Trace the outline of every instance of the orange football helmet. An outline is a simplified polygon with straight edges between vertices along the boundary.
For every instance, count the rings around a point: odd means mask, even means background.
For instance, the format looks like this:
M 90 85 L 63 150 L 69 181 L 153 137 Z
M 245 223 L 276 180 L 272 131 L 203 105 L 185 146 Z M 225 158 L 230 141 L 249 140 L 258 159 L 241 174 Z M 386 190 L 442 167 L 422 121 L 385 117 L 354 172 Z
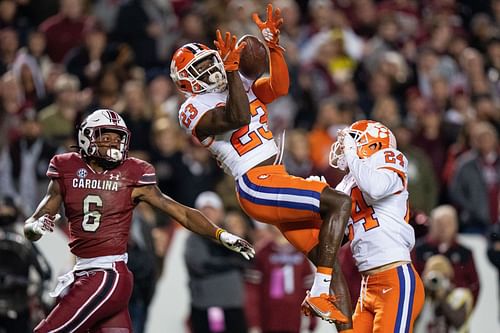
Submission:
M 359 158 L 367 158 L 380 150 L 388 148 L 397 148 L 396 138 L 390 130 L 389 128 L 379 122 L 368 120 L 360 120 L 343 130 L 344 131 L 353 138 L 357 146 L 357 154 Z M 339 168 L 345 170 L 346 167 L 342 149 L 339 149 L 343 141 L 340 139 L 332 145 L 330 153 L 330 165 L 335 168 Z
M 227 77 L 224 68 L 223 62 L 218 52 L 209 48 L 203 44 L 197 43 L 188 43 L 178 49 L 174 54 L 171 62 L 170 71 L 170 76 L 180 90 L 189 95 L 210 92 L 221 92 L 225 90 L 227 85 Z M 206 64 L 201 64 L 208 60 L 211 61 Z
M 360 120 L 351 125 L 348 130 L 348 134 L 352 136 L 357 144 L 357 153 L 360 158 L 365 158 L 369 157 L 379 150 L 390 148 L 396 149 L 397 145 L 395 137 L 389 128 L 379 122 L 368 120 Z

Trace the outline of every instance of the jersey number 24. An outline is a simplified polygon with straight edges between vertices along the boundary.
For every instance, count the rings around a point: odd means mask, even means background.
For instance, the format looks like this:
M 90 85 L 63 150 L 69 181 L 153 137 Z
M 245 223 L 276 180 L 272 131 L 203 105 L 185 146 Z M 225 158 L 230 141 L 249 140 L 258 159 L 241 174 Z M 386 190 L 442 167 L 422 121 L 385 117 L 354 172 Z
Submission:
M 362 222 L 365 232 L 375 228 L 379 226 L 379 223 L 374 211 L 373 207 L 368 205 L 365 200 L 360 189 L 357 187 L 353 187 L 351 191 L 351 198 L 352 202 L 351 213 L 351 217 L 354 223 Z M 352 240 L 354 236 L 354 231 L 353 224 L 349 224 L 349 239 Z

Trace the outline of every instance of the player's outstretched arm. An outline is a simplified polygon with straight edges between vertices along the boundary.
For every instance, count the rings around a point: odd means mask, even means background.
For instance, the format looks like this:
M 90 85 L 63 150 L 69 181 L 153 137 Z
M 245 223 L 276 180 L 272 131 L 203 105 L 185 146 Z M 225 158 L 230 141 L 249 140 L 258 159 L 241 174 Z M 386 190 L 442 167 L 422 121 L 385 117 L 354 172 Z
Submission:
M 290 83 L 288 69 L 283 52 L 284 48 L 279 45 L 279 37 L 280 33 L 279 29 L 283 22 L 280 9 L 276 8 L 273 13 L 272 4 L 267 4 L 267 17 L 266 21 L 262 22 L 257 13 L 253 13 L 252 18 L 255 23 L 261 31 L 265 41 L 269 49 L 269 68 L 270 76 L 258 79 L 254 84 L 253 90 L 259 100 L 267 104 L 272 102 L 279 97 L 287 95 Z
M 164 194 L 160 190 L 157 185 L 148 185 L 135 188 L 132 194 L 134 201 L 143 201 L 159 209 L 176 220 L 189 230 L 203 236 L 215 239 L 223 245 L 233 251 L 238 252 L 247 259 L 253 258 L 255 252 L 252 246 L 245 240 L 228 232 L 223 229 L 216 226 L 205 216 L 199 211 L 181 204 Z
M 213 109 L 205 113 L 196 126 L 196 132 L 198 139 L 202 140 L 209 136 L 222 133 L 242 127 L 249 124 L 251 118 L 248 98 L 238 71 L 241 52 L 246 45 L 245 41 L 236 46 L 236 37 L 227 32 L 224 41 L 219 30 L 217 30 L 217 41 L 214 42 L 223 60 L 228 82 L 228 93 L 225 105 Z
M 24 231 L 25 237 L 31 241 L 37 241 L 47 232 L 52 232 L 55 226 L 55 224 L 61 217 L 58 213 L 62 200 L 62 196 L 59 184 L 57 181 L 51 180 L 48 186 L 46 194 L 38 206 L 34 214 L 25 221 Z

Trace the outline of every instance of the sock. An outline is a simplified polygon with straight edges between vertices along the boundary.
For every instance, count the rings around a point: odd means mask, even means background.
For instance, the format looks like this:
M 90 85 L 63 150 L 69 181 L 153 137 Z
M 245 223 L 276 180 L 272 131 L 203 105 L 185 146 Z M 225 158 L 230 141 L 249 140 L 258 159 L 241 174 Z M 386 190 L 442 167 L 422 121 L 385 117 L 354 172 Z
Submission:
M 333 271 L 332 268 L 323 267 L 319 266 L 315 275 L 313 285 L 311 288 L 310 295 L 313 297 L 317 297 L 324 293 L 328 295 L 330 294 L 330 287 L 331 275 Z

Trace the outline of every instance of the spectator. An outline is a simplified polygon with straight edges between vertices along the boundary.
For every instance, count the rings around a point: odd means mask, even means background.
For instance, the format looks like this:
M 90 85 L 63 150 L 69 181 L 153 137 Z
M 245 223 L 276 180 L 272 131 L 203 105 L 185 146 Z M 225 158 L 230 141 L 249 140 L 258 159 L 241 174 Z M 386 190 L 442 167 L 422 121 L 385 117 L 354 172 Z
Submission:
M 473 148 L 471 152 L 462 156 L 457 163 L 456 172 L 449 189 L 451 198 L 460 210 L 460 230 L 466 232 L 474 232 L 485 233 L 490 225 L 498 222 L 498 199 L 500 195 L 500 160 L 498 156 L 498 134 L 493 126 L 486 122 L 481 122 L 473 125 L 471 135 L 471 143 Z
M 191 234 L 187 241 L 187 246 L 184 254 L 189 276 L 189 286 L 191 294 L 191 315 L 190 322 L 193 333 L 205 333 L 209 332 L 228 333 L 247 333 L 247 326 L 244 311 L 244 296 L 243 275 L 242 271 L 246 264 L 245 260 L 233 255 L 229 251 L 210 240 Z M 213 192 L 203 192 L 196 198 L 195 207 L 205 214 L 217 225 L 222 227 L 224 219 L 224 208 L 220 197 Z
M 311 158 L 314 168 L 321 170 L 328 168 L 328 157 L 331 146 L 334 142 L 337 136 L 337 131 L 346 127 L 352 122 L 353 114 L 347 110 L 339 109 L 338 102 L 335 98 L 328 98 L 321 101 L 320 103 L 318 115 L 313 128 L 309 133 L 308 138 L 311 152 Z
M 178 171 L 184 167 L 182 160 L 182 153 L 180 150 L 183 138 L 178 126 L 174 121 L 167 117 L 157 118 L 153 124 L 153 137 L 152 139 L 154 147 L 152 157 L 152 162 L 155 167 L 158 185 L 163 192 L 175 199 L 179 197 L 178 193 L 179 189 L 182 185 L 183 180 L 178 178 Z
M 176 23 L 176 18 L 172 14 L 169 7 L 170 5 L 167 1 L 162 9 L 158 4 L 161 2 L 141 0 L 132 0 L 122 5 L 119 10 L 116 19 L 115 29 L 113 34 L 118 41 L 128 43 L 134 52 L 137 64 L 148 69 L 153 67 L 166 60 L 167 54 L 166 50 L 170 39 L 168 35 L 171 29 L 171 25 Z
M 83 10 L 84 0 L 61 0 L 59 10 L 57 14 L 46 19 L 39 27 L 41 31 L 45 34 L 47 42 L 47 52 L 51 59 L 56 63 L 62 63 L 65 56 L 71 49 L 80 45 L 83 40 L 83 33 L 86 26 L 91 23 L 89 18 L 84 15 Z
M 37 120 L 35 111 L 32 108 L 23 112 L 21 127 L 21 136 L 10 144 L 2 153 L 0 159 L 1 170 L 0 175 L 0 193 L 6 194 L 15 198 L 22 204 L 21 210 L 26 213 L 36 208 L 37 203 L 43 195 L 46 182 L 42 181 L 44 178 L 44 171 L 50 159 L 56 150 L 50 143 L 43 139 L 41 125 Z
M 79 89 L 79 82 L 77 77 L 67 74 L 63 74 L 58 77 L 55 83 L 54 89 L 55 95 L 55 99 L 54 103 L 39 111 L 39 120 L 42 127 L 43 136 L 47 139 L 60 145 L 67 139 L 74 137 L 76 126 L 78 122 L 77 97 Z
M 26 47 L 20 49 L 20 52 L 28 54 L 34 58 L 41 72 L 44 79 L 48 77 L 50 71 L 53 64 L 49 57 L 46 53 L 46 40 L 45 36 L 42 32 L 38 31 L 31 31 L 28 36 L 28 41 Z
M 313 173 L 313 165 L 310 159 L 310 146 L 307 137 L 307 132 L 303 130 L 293 130 L 288 132 L 287 133 L 287 142 L 285 146 L 286 151 L 284 154 L 283 162 L 290 174 L 296 176 L 306 178 Z
M 34 107 L 38 107 L 38 102 L 43 100 L 45 97 L 45 93 L 44 78 L 41 69 L 33 56 L 26 53 L 19 53 L 12 67 L 12 71 L 20 85 L 21 89 L 21 97 L 25 106 Z
M 150 139 L 148 135 L 141 135 L 138 133 L 150 133 L 152 124 L 152 111 L 146 98 L 144 83 L 137 80 L 126 82 L 123 88 L 123 92 L 125 105 L 122 115 L 132 135 L 134 135 L 134 141 L 131 143 L 130 150 L 138 150 L 146 152 L 149 157 L 150 151 Z
M 439 184 L 431 162 L 425 152 L 411 143 L 412 135 L 411 129 L 404 125 L 393 129 L 398 145 L 398 149 L 405 155 L 408 160 L 408 188 L 410 204 L 411 209 L 429 214 L 432 208 L 436 206 L 438 198 L 439 188 Z
M 8 27 L 13 29 L 17 31 L 20 36 L 20 39 L 23 44 L 26 40 L 27 35 L 27 31 L 30 29 L 29 24 L 33 22 L 31 22 L 21 15 L 18 10 L 19 5 L 19 1 L 13 0 L 0 0 L 0 30 Z
M 95 25 L 91 27 L 89 25 L 83 34 L 84 40 L 84 45 L 71 49 L 65 57 L 65 63 L 68 73 L 75 75 L 79 78 L 82 88 L 88 87 L 95 83 L 95 81 L 102 69 L 107 63 L 111 62 L 116 54 L 111 53 L 113 50 L 108 41 L 106 33 L 99 27 Z
M 154 219 L 148 219 L 148 211 L 149 207 L 145 205 L 139 205 L 133 213 L 131 231 L 127 251 L 129 258 L 127 265 L 134 276 L 134 286 L 129 304 L 129 312 L 132 320 L 133 332 L 137 333 L 141 333 L 145 332 L 145 326 L 148 316 L 148 310 L 156 289 L 156 284 L 161 273 L 165 251 L 160 251 L 153 236 Z
M 251 333 L 301 333 L 301 323 L 300 306 L 304 293 L 312 286 L 313 272 L 310 264 L 302 254 L 295 249 L 275 227 L 267 225 L 266 228 L 270 228 L 273 236 L 271 241 L 258 251 L 252 266 L 246 271 L 246 290 L 247 294 L 246 309 Z M 315 317 L 311 317 L 312 319 L 307 331 L 312 333 L 316 324 Z M 288 311 L 283 311 L 284 307 Z
M 422 274 L 426 262 L 432 255 L 441 254 L 448 258 L 453 268 L 453 284 L 458 287 L 469 288 L 473 295 L 475 305 L 479 294 L 480 284 L 476 269 L 475 262 L 471 250 L 456 241 L 458 227 L 457 214 L 454 208 L 448 205 L 442 205 L 432 210 L 429 223 L 429 231 L 427 237 L 418 241 L 416 246 L 412 254 L 417 271 Z
M 46 291 L 51 278 L 51 270 L 46 260 L 35 245 L 24 238 L 22 234 L 22 226 L 17 223 L 22 217 L 12 198 L 0 196 L 0 258 L 0 311 L 0 332 L 8 332 L 25 333 L 32 332 L 33 326 L 32 318 L 39 320 L 44 311 L 44 305 L 42 301 L 42 294 Z M 34 277 L 30 272 L 33 268 L 39 280 L 34 281 Z
M 200 192 L 213 190 L 217 184 L 223 177 L 224 173 L 217 165 L 215 161 L 211 157 L 210 152 L 203 146 L 192 140 L 188 144 L 184 146 L 182 160 L 182 168 L 176 173 L 176 177 L 182 181 L 182 185 L 177 186 L 177 194 L 180 202 L 187 205 L 193 205 L 196 198 Z M 234 182 L 231 182 L 231 188 L 234 196 Z
M 440 333 L 457 332 L 468 333 L 469 329 L 468 324 L 470 316 L 473 310 L 473 297 L 471 291 L 466 287 L 455 287 L 453 282 L 454 274 L 453 268 L 448 258 L 442 255 L 432 255 L 426 262 L 422 277 L 426 291 L 426 299 L 424 307 L 416 324 L 415 333 Z
M 0 75 L 2 75 L 8 71 L 12 69 L 14 62 L 16 58 L 17 49 L 19 48 L 19 41 L 17 31 L 11 28 L 5 28 L 0 31 Z

